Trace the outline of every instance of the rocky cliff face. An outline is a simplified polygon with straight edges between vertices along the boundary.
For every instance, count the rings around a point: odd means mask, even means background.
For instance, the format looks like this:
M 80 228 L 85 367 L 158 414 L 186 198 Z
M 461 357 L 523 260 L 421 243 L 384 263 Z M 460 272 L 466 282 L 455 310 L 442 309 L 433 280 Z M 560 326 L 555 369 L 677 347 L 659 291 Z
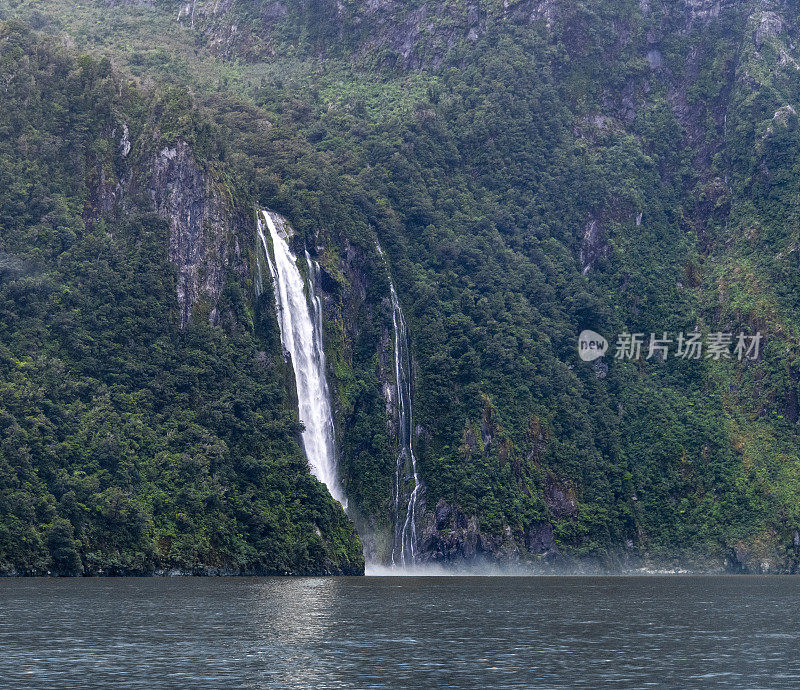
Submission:
M 219 322 L 217 302 L 225 284 L 228 270 L 246 272 L 239 244 L 233 231 L 233 208 L 223 200 L 221 192 L 208 175 L 200 170 L 189 145 L 184 141 L 179 141 L 173 146 L 167 146 L 157 152 L 152 163 L 148 189 L 153 204 L 158 214 L 169 222 L 169 259 L 178 267 L 177 298 L 181 325 L 186 325 L 192 317 L 192 309 L 202 301 L 211 324 Z
M 490 534 L 480 529 L 476 517 L 465 514 L 460 508 L 452 506 L 440 498 L 433 511 L 423 510 L 420 549 L 421 553 L 420 560 L 422 564 L 470 564 L 478 561 L 506 566 L 518 564 L 522 560 L 523 552 L 509 527 L 505 526 L 501 534 Z M 537 556 L 545 553 L 555 543 L 551 540 L 543 550 L 538 548 Z
M 218 300 L 229 276 L 241 278 L 249 273 L 237 236 L 252 236 L 252 220 L 237 207 L 231 195 L 212 173 L 201 168 L 189 143 L 182 139 L 153 150 L 145 133 L 134 134 L 127 122 L 119 122 L 104 134 L 114 154 L 109 160 L 92 160 L 84 216 L 89 223 L 104 216 L 116 216 L 148 204 L 169 226 L 168 257 L 177 270 L 176 300 L 181 328 L 189 324 L 196 306 L 213 325 L 219 324 Z
M 142 133 L 137 137 L 126 122 L 120 122 L 103 134 L 109 141 L 114 155 L 107 160 L 94 160 L 89 168 L 88 194 L 83 215 L 89 223 L 105 216 L 116 216 L 148 204 L 169 226 L 168 258 L 177 269 L 176 295 L 179 321 L 182 327 L 188 325 L 196 306 L 213 325 L 219 324 L 218 301 L 229 275 L 241 278 L 249 273 L 238 239 L 239 232 L 248 237 L 252 236 L 252 220 L 244 215 L 224 186 L 216 180 L 213 174 L 201 168 L 189 143 L 182 139 L 153 150 Z
M 569 35 L 582 21 L 573 4 L 564 0 L 497 0 L 493 2 L 396 2 L 389 0 L 374 0 L 364 3 L 345 3 L 332 0 L 259 0 L 247 3 L 236 0 L 181 0 L 171 3 L 176 20 L 200 31 L 206 36 L 209 46 L 220 55 L 237 55 L 255 58 L 274 55 L 289 45 L 294 49 L 303 41 L 312 52 L 319 54 L 345 53 L 375 56 L 384 63 L 407 69 L 436 68 L 458 43 L 476 41 L 498 23 L 542 23 L 547 29 L 558 32 L 566 28 Z M 639 0 L 638 9 L 644 18 L 659 16 L 663 21 L 649 31 L 647 58 L 652 68 L 661 67 L 661 51 L 658 43 L 665 30 L 688 33 L 734 11 L 745 10 L 752 5 L 756 10 L 776 14 L 776 19 L 767 18 L 760 30 L 768 34 L 780 27 L 780 2 L 765 0 L 753 3 L 734 0 L 681 0 L 674 2 Z M 122 0 L 130 4 L 148 2 L 144 0 Z M 628 19 L 621 17 L 620 29 Z M 121 0 L 105 0 L 111 5 Z
M 295 45 L 302 40 L 313 53 L 338 53 L 343 46 L 360 54 L 380 54 L 382 60 L 407 68 L 436 67 L 459 40 L 476 40 L 485 30 L 486 12 L 481 3 L 400 3 L 383 0 L 375 0 L 365 3 L 315 2 L 284 0 L 263 0 L 251 3 L 232 1 L 192 0 L 175 4 L 177 20 L 206 34 L 209 46 L 222 55 L 236 54 L 254 57 L 275 54 L 287 43 Z M 301 39 L 296 27 L 303 27 L 306 35 Z

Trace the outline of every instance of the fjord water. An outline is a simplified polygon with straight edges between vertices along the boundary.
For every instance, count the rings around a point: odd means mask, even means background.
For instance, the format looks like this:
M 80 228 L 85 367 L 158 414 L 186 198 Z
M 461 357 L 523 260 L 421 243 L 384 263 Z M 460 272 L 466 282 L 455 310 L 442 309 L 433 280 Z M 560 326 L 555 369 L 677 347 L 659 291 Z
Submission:
M 337 476 L 333 425 L 329 391 L 326 376 L 326 363 L 323 345 L 321 307 L 315 283 L 320 269 L 306 252 L 305 256 L 308 273 L 308 289 L 299 269 L 296 256 L 291 251 L 286 240 L 279 232 L 274 218 L 270 212 L 265 210 L 260 215 L 257 228 L 259 240 L 273 281 L 277 315 L 283 348 L 289 353 L 294 371 L 300 419 L 304 426 L 302 438 L 304 448 L 312 473 L 326 484 L 332 496 L 344 505 L 345 501 Z M 258 295 L 263 290 L 262 259 L 258 252 L 257 267 L 258 271 L 256 288 Z M 272 247 L 271 251 L 264 230 L 265 223 L 269 231 Z
M 794 687 L 800 686 L 800 657 L 797 653 L 797 632 L 800 628 L 800 581 L 792 576 L 670 577 L 463 577 L 42 579 L 0 579 L 0 676 L 5 687 L 374 687 L 378 686 L 427 687 Z

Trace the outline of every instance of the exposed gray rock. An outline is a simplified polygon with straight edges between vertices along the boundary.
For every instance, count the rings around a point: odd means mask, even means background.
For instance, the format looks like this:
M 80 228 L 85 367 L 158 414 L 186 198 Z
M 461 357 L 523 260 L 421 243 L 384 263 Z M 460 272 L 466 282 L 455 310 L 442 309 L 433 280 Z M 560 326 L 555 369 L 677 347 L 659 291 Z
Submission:
M 442 499 L 440 499 L 435 508 L 436 527 L 440 530 L 446 527 L 452 514 L 452 510 L 448 504 Z
M 657 69 L 661 67 L 663 63 L 663 59 L 660 51 L 655 48 L 651 48 L 647 54 L 647 58 L 649 65 L 652 69 Z
M 548 28 L 552 27 L 558 17 L 561 0 L 524 0 L 516 2 L 512 0 L 504 0 L 503 6 L 508 16 L 517 21 L 521 21 L 534 22 L 543 20 Z
M 581 265 L 581 270 L 584 275 L 590 271 L 600 259 L 608 257 L 609 247 L 606 242 L 606 236 L 604 228 L 599 219 L 595 218 L 591 218 L 587 223 L 585 227 L 579 257 Z
M 557 482 L 554 478 L 549 476 L 546 480 L 545 494 L 544 495 L 545 502 L 552 515 L 558 518 L 565 517 L 574 517 L 577 513 L 577 502 L 570 489 Z
M 735 574 L 740 574 L 749 572 L 748 564 L 750 559 L 750 554 L 747 548 L 740 546 L 730 548 L 725 560 L 725 571 Z
M 544 555 L 552 557 L 558 555 L 558 549 L 551 523 L 540 523 L 531 527 L 526 536 L 526 545 L 529 551 L 535 555 Z
M 741 4 L 741 0 L 685 0 L 685 4 L 687 19 L 687 30 L 696 22 L 708 23 L 719 18 L 722 13 Z
M 520 551 L 510 527 L 505 526 L 500 534 L 491 534 L 481 530 L 476 515 L 468 516 L 460 508 L 451 506 L 441 498 L 432 513 L 426 513 L 426 520 L 420 541 L 421 559 L 422 563 L 463 563 L 478 562 L 497 563 L 507 565 L 520 561 Z
M 184 141 L 179 141 L 174 146 L 161 149 L 156 155 L 151 167 L 149 190 L 152 201 L 158 214 L 169 222 L 169 259 L 178 267 L 177 296 L 181 325 L 185 326 L 190 321 L 193 307 L 202 299 L 207 300 L 212 324 L 218 317 L 214 310 L 225 283 L 227 270 L 231 264 L 242 268 L 241 254 L 232 231 L 232 210 L 226 206 L 211 180 L 199 168 L 189 145 Z
M 765 41 L 769 38 L 779 36 L 782 32 L 784 28 L 784 23 L 782 18 L 775 12 L 767 11 L 761 15 L 758 26 L 756 30 L 754 38 L 756 47 L 761 48 Z

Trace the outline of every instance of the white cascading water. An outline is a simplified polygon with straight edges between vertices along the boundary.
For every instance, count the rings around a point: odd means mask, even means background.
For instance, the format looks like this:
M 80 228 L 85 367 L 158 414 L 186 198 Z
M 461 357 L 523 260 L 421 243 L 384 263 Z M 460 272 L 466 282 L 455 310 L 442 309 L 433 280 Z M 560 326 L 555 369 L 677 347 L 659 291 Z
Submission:
M 297 259 L 290 249 L 286 240 L 279 231 L 271 211 L 262 210 L 257 225 L 258 236 L 273 280 L 277 315 L 283 348 L 290 355 L 295 375 L 300 420 L 305 427 L 301 437 L 311 472 L 327 486 L 332 496 L 345 507 L 346 503 L 338 480 L 335 454 L 334 431 L 329 393 L 326 376 L 326 364 L 323 346 L 321 305 L 315 289 L 320 267 L 305 253 L 309 275 L 307 296 L 303 278 L 298 268 Z M 257 251 L 257 267 L 256 294 L 263 292 L 263 282 L 261 256 Z M 264 226 L 268 229 L 272 243 L 271 253 Z
M 399 427 L 398 431 L 399 451 L 396 463 L 395 490 L 395 523 L 394 546 L 392 553 L 392 565 L 406 566 L 415 562 L 417 547 L 416 524 L 417 503 L 420 486 L 417 464 L 413 449 L 413 421 L 411 391 L 411 375 L 407 328 L 394 286 L 390 278 L 390 294 L 391 298 L 394 338 L 394 355 Z M 400 503 L 405 493 L 404 489 L 408 478 L 413 479 L 413 488 L 410 493 L 405 511 L 405 518 L 401 519 Z

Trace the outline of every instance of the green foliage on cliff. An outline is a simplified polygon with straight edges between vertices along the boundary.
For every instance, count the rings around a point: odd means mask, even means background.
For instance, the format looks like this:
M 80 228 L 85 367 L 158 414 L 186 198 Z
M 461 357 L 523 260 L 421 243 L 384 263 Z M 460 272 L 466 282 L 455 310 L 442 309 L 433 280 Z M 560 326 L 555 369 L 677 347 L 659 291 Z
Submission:
M 485 534 L 510 532 L 520 546 L 540 523 L 552 522 L 562 552 L 602 555 L 620 547 L 665 558 L 716 555 L 741 542 L 770 557 L 784 554 L 800 524 L 798 436 L 798 183 L 798 28 L 789 12 L 776 24 L 757 2 L 725 3 L 717 15 L 678 0 L 645 6 L 634 0 L 583 2 L 438 4 L 420 19 L 416 2 L 370 8 L 357 3 L 286 2 L 285 13 L 271 14 L 264 3 L 233 3 L 232 15 L 197 12 L 196 28 L 174 25 L 175 3 L 158 2 L 155 9 L 54 9 L 52 32 L 66 30 L 137 77 L 173 81 L 174 88 L 153 87 L 164 106 L 154 118 L 162 135 L 188 137 L 245 210 L 259 202 L 285 215 L 324 267 L 327 337 L 344 483 L 360 523 L 378 531 L 390 531 L 395 444 L 382 387 L 393 383 L 387 270 L 374 245 L 380 240 L 408 322 L 415 365 L 415 437 L 429 514 L 440 499 L 475 517 Z M 165 256 L 165 228 L 143 213 L 106 229 L 101 218 L 86 224 L 85 197 L 93 183 L 68 174 L 75 162 L 41 174 L 63 197 L 65 219 L 48 230 L 27 189 L 11 200 L 16 225 L 2 230 L 27 248 L 9 252 L 6 271 L 51 271 L 44 262 L 58 260 L 58 283 L 73 287 L 43 305 L 18 286 L 28 273 L 14 274 L 13 309 L 32 303 L 34 326 L 4 325 L 4 344 L 18 361 L 72 348 L 69 376 L 94 376 L 107 389 L 115 414 L 144 415 L 155 436 L 128 457 L 158 458 L 191 441 L 160 436 L 161 424 L 185 414 L 225 446 L 229 481 L 244 495 L 251 475 L 235 465 L 244 455 L 301 468 L 269 300 L 256 305 L 255 325 L 233 317 L 219 329 L 196 323 L 183 334 L 169 327 L 174 289 Z M 576 337 L 588 327 L 613 341 L 620 332 L 762 332 L 767 343 L 759 362 L 612 361 L 605 372 L 576 358 Z M 98 318 L 91 308 L 71 306 L 81 273 L 72 254 L 95 256 L 98 244 L 128 268 L 137 259 L 151 267 L 109 288 L 134 322 L 153 308 L 155 329 L 141 351 L 115 350 L 108 334 L 99 360 L 94 343 L 105 331 L 94 321 L 76 322 L 91 339 L 74 342 L 48 323 L 74 313 Z M 85 541 L 77 520 L 35 508 L 27 525 L 68 564 L 72 540 Z M 68 108 L 99 110 L 70 134 L 104 131 L 103 106 L 147 109 L 140 96 L 87 93 L 81 85 Z M 21 167 L 43 165 L 49 151 L 43 145 L 9 157 L 9 188 L 38 178 Z M 265 435 L 256 443 L 210 400 L 227 392 L 238 420 L 261 415 Z M 61 494 L 38 471 L 44 452 L 29 446 L 30 475 L 60 501 Z M 248 285 L 237 283 L 226 293 L 232 314 L 247 312 Z M 192 522 L 164 527 L 151 520 L 144 534 L 201 534 Z M 296 490 L 324 499 L 292 483 L 272 489 L 277 505 L 297 505 Z M 142 498 L 156 491 L 147 462 L 131 461 L 143 480 Z M 103 162 L 115 155 L 92 148 L 112 144 L 89 137 L 79 145 Z M 127 408 L 114 407 L 114 384 L 136 398 Z M 143 380 L 176 386 L 154 401 Z M 164 39 L 163 25 L 187 38 L 172 49 Z M 263 372 L 252 361 L 261 346 L 271 353 Z M 136 293 L 162 306 L 135 311 Z M 113 22 L 130 22 L 132 47 Z M 105 62 L 91 62 L 100 80 L 110 78 Z M 123 326 L 116 312 L 108 327 L 116 334 Z M 128 485 L 116 476 L 99 490 Z M 94 20 L 109 28 L 103 33 L 86 29 Z M 292 473 L 271 469 L 262 480 Z
M 478 516 L 481 529 L 496 534 L 508 525 L 520 544 L 533 524 L 552 522 L 563 548 L 579 553 L 602 553 L 626 543 L 662 557 L 718 554 L 733 543 L 768 544 L 781 557 L 800 519 L 792 477 L 797 473 L 796 338 L 793 209 L 796 174 L 791 153 L 796 117 L 789 109 L 771 126 L 774 110 L 797 99 L 788 80 L 779 94 L 770 82 L 747 94 L 741 74 L 756 71 L 748 52 L 756 6 L 729 7 L 714 21 L 667 6 L 643 15 L 638 3 L 561 4 L 549 29 L 541 22 L 489 21 L 483 38 L 457 43 L 438 67 L 419 73 L 430 83 L 425 93 L 409 92 L 382 120 L 366 112 L 358 96 L 328 106 L 313 87 L 304 93 L 309 109 L 286 111 L 287 92 L 275 83 L 256 93 L 256 102 L 277 114 L 276 137 L 306 136 L 320 160 L 346 178 L 351 214 L 317 215 L 308 232 L 364 218 L 385 247 L 409 322 L 418 374 L 415 382 L 417 439 L 429 510 L 440 498 Z M 588 327 L 614 338 L 620 332 L 763 332 L 768 342 L 760 362 L 612 362 L 604 379 L 575 356 L 575 336 Z M 357 38 L 329 33 L 321 43 L 330 61 Z M 388 514 L 388 496 L 364 467 L 345 478 L 361 487 L 369 477 Z M 770 243 L 741 242 L 752 222 L 769 226 Z M 369 241 L 347 230 L 330 234 L 332 245 L 346 237 L 370 254 Z M 375 53 L 365 59 L 371 72 L 352 71 L 352 84 L 369 82 Z M 301 161 L 284 178 L 317 179 Z M 372 402 L 372 428 L 382 430 L 379 398 Z M 354 375 L 370 387 L 369 356 Z M 408 75 L 388 72 L 386 94 Z M 767 259 L 782 249 L 782 269 Z M 311 187 L 324 199 L 327 187 L 313 182 Z
M 363 566 L 359 542 L 343 512 L 309 472 L 297 442 L 299 427 L 286 399 L 280 354 L 274 346 L 265 354 L 259 335 L 242 327 L 248 300 L 239 285 L 231 279 L 221 298 L 222 327 L 213 328 L 201 317 L 182 331 L 176 318 L 174 271 L 167 259 L 167 227 L 140 198 L 128 199 L 124 213 L 104 213 L 101 195 L 122 193 L 114 184 L 123 170 L 119 123 L 161 112 L 162 138 L 179 125 L 202 154 L 205 128 L 170 92 L 151 106 L 112 74 L 108 61 L 68 57 L 45 46 L 18 26 L 0 23 L 0 59 L 5 85 L 0 124 L 0 405 L 0 567 L 25 572 L 148 573 L 155 568 L 220 569 L 260 572 L 358 572 Z

